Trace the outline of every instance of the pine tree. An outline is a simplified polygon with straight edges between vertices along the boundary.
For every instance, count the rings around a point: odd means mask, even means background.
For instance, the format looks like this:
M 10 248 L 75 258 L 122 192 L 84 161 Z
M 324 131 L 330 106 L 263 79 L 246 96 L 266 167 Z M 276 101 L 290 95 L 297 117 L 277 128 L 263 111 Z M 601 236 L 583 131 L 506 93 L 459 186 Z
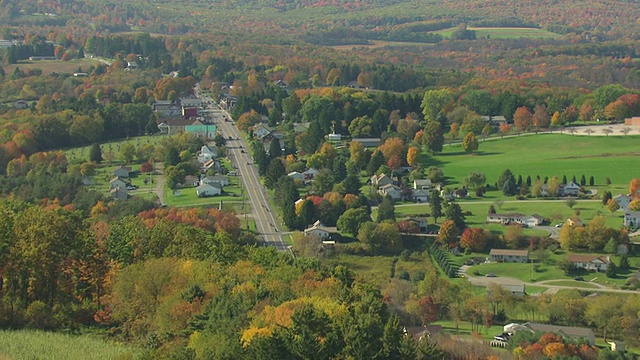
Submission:
M 100 163 L 101 163 L 103 159 L 100 145 L 98 143 L 94 143 L 90 149 L 90 155 L 89 153 L 90 160 L 91 162 Z
M 442 216 L 442 201 L 438 192 L 434 190 L 431 194 L 430 199 L 430 205 L 431 213 L 433 217 L 435 222 L 437 223 L 437 219 Z
M 394 200 L 388 195 L 383 198 L 383 199 L 378 209 L 377 222 L 379 223 L 385 220 L 391 220 L 395 222 L 396 218 L 395 217 L 395 211 Z
M 590 186 L 594 186 L 595 182 L 595 180 L 593 176 L 591 176 L 589 180 L 589 184 Z

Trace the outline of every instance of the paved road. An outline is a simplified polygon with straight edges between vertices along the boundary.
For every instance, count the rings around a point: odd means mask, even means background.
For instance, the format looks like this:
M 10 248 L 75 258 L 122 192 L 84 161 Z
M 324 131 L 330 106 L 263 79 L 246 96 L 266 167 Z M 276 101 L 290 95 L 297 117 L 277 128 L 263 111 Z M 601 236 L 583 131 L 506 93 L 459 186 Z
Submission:
M 155 178 L 156 184 L 156 194 L 162 206 L 163 204 L 164 206 L 164 184 L 163 167 L 163 163 L 161 162 L 156 162 L 154 165 L 157 174 Z
M 240 135 L 239 131 L 232 122 L 223 121 L 224 118 L 232 119 L 226 111 L 219 109 L 215 103 L 208 108 L 216 123 L 217 129 L 225 139 L 232 139 L 226 141 L 227 153 L 228 157 L 236 168 L 239 176 L 241 177 L 248 199 L 251 204 L 251 217 L 255 220 L 257 231 L 262 235 L 262 239 L 265 243 L 275 246 L 280 251 L 287 251 L 288 247 L 282 238 L 282 232 L 278 225 L 279 221 L 276 216 L 267 199 L 266 190 L 260 181 L 257 169 L 253 164 L 253 160 L 248 150 L 248 145 Z M 212 101 L 206 97 L 202 97 L 204 101 Z

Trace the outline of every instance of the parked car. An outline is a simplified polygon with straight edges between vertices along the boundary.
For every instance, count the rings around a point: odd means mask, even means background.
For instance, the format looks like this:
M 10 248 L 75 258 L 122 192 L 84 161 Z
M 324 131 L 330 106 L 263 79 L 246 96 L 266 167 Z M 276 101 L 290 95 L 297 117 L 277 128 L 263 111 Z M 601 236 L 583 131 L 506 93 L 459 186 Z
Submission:
M 557 228 L 562 228 L 563 224 L 564 223 L 559 223 L 554 226 Z
M 573 280 L 578 281 L 584 281 L 584 278 L 581 276 L 577 276 L 573 278 L 575 279 Z
M 138 188 L 138 186 L 134 185 L 127 185 L 126 188 L 128 190 L 134 190 Z
M 510 335 L 507 333 L 502 333 L 495 336 L 494 337 L 495 340 L 507 342 L 509 339 Z
M 494 273 L 488 273 L 484 276 L 487 277 L 496 277 L 498 276 Z

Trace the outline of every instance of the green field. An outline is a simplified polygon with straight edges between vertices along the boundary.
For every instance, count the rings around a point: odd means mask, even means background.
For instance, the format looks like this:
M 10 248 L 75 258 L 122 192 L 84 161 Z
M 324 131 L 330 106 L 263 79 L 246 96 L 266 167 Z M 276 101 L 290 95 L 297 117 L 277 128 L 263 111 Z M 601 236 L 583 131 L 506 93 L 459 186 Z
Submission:
M 27 69 L 42 69 L 42 75 L 48 75 L 52 73 L 65 74 L 65 73 L 70 74 L 77 72 L 79 68 L 86 72 L 91 66 L 95 67 L 101 63 L 97 59 L 84 58 L 82 59 L 75 59 L 67 61 L 57 60 L 43 60 L 39 61 L 21 60 L 16 64 L 7 65 L 3 68 L 8 75 L 15 71 L 15 68 L 19 68 L 24 71 Z
M 525 38 L 557 38 L 563 36 L 558 34 L 544 30 L 535 28 L 502 28 L 498 27 L 492 28 L 470 27 L 467 29 L 476 31 L 476 38 L 484 38 L 488 37 L 494 39 Z M 451 28 L 435 31 L 433 32 L 439 34 L 448 39 L 457 28 Z
M 21 330 L 19 331 L 0 331 L 0 359 L 6 360 L 19 359 L 46 359 L 51 360 L 84 359 L 88 360 L 93 359 L 133 359 L 139 357 L 143 351 L 137 348 L 109 342 L 87 335 L 78 336 L 59 333 L 37 331 Z
M 122 140 L 108 142 L 100 144 L 104 161 L 104 163 L 109 163 L 110 158 L 108 153 L 110 152 L 113 157 L 112 163 L 120 161 L 119 152 L 121 145 L 125 143 L 131 143 L 137 147 L 144 144 L 152 144 L 156 145 L 158 142 L 167 137 L 162 135 L 154 135 L 152 136 L 146 136 L 134 137 Z M 89 157 L 90 145 L 88 146 L 80 147 L 64 150 L 65 155 L 70 162 L 74 161 L 81 162 L 89 161 Z
M 446 146 L 442 153 L 426 159 L 426 166 L 434 165 L 443 167 L 444 174 L 447 178 L 448 184 L 460 186 L 470 171 L 479 171 L 486 174 L 488 184 L 493 184 L 507 167 L 517 176 L 521 175 L 524 181 L 528 175 L 534 180 L 537 175 L 542 178 L 556 176 L 561 180 L 565 174 L 569 182 L 574 175 L 578 181 L 584 174 L 588 182 L 590 176 L 594 177 L 596 186 L 605 186 L 606 177 L 610 178 L 614 187 L 626 188 L 631 179 L 638 176 L 637 169 L 630 165 L 640 160 L 637 144 L 640 137 L 636 136 L 574 136 L 566 134 L 541 134 L 537 135 L 516 137 L 497 140 L 480 142 L 479 151 L 473 154 L 465 154 L 460 145 Z

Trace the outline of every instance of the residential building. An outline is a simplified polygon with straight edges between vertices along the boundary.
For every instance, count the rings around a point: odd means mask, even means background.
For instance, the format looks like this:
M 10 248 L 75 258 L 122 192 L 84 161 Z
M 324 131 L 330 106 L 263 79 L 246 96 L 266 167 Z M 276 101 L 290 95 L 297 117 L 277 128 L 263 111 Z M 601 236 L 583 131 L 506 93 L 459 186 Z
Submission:
M 117 177 L 124 178 L 129 178 L 130 172 L 131 172 L 131 168 L 129 167 L 123 166 L 119 166 L 115 168 L 113 175 Z
M 168 100 L 159 100 L 152 104 L 152 110 L 157 113 L 159 117 L 177 117 L 181 116 L 182 111 L 182 107 L 178 105 L 178 104 Z
M 295 181 L 297 180 L 300 181 L 304 181 L 305 179 L 305 175 L 299 172 L 295 171 L 288 174 L 286 175 L 291 178 Z
M 529 261 L 529 250 L 521 250 L 499 249 L 491 249 L 490 254 L 490 260 L 496 262 L 528 263 Z
M 430 193 L 428 191 L 419 189 L 418 190 L 412 189 L 411 196 L 411 200 L 417 202 L 417 203 L 428 202 L 429 200 Z
M 214 185 L 206 184 L 202 184 L 204 185 L 201 185 L 196 188 L 196 192 L 198 197 L 207 197 L 212 196 L 221 195 L 222 191 L 223 190 L 219 187 Z
M 578 254 L 569 254 L 567 257 L 568 261 L 574 264 L 575 267 L 578 268 L 595 271 L 601 272 L 605 272 L 610 262 L 609 256 L 600 255 Z
M 613 197 L 613 200 L 617 202 L 619 207 L 619 210 L 625 211 L 629 210 L 629 204 L 633 199 L 633 197 L 626 195 L 622 194 L 616 195 L 618 196 Z
M 332 234 L 337 233 L 337 229 L 334 227 L 330 227 L 324 226 L 318 219 L 313 225 L 306 229 L 304 231 L 305 236 L 316 236 L 322 240 L 328 240 Z
M 407 221 L 415 223 L 419 228 L 421 233 L 422 232 L 426 232 L 428 228 L 428 218 L 426 217 L 406 217 L 401 220 L 402 221 Z
M 216 187 L 222 188 L 229 185 L 229 181 L 228 177 L 224 175 L 217 174 L 213 176 L 208 176 L 202 179 L 200 183 L 202 185 L 206 184 L 211 185 L 218 186 Z
M 253 132 L 253 136 L 259 140 L 264 140 L 271 132 L 271 131 L 266 125 L 262 124 L 258 124 L 254 126 Z
M 110 189 L 118 188 L 125 189 L 129 183 L 121 178 L 117 177 L 115 177 L 111 179 L 109 183 L 110 185 Z
M 187 107 L 189 108 L 193 107 L 198 108 L 202 107 L 202 99 L 197 97 L 193 95 L 189 95 L 191 96 L 180 98 L 180 103 L 183 107 Z
M 405 336 L 411 336 L 415 341 L 419 341 L 437 336 L 442 330 L 442 325 L 427 325 L 425 326 L 408 326 L 403 328 L 403 332 Z
M 575 339 L 584 338 L 592 347 L 595 343 L 595 335 L 591 329 L 579 327 L 560 326 L 547 324 L 543 324 L 532 322 L 528 322 L 514 328 L 516 331 L 527 330 L 532 332 L 551 333 L 558 335 L 564 338 Z
M 198 186 L 199 184 L 199 178 L 196 176 L 190 175 L 186 175 L 185 178 L 183 185 L 184 186 L 192 187 L 193 186 Z
M 418 190 L 430 190 L 432 187 L 432 183 L 430 179 L 417 179 L 413 181 L 413 189 Z
M 624 215 L 623 225 L 626 227 L 631 227 L 636 228 L 640 227 L 640 211 L 626 211 Z
M 511 285 L 502 284 L 501 287 L 505 290 L 510 292 L 513 296 L 518 297 L 522 297 L 526 295 L 525 288 L 525 284 Z
M 579 195 L 581 186 L 575 182 L 572 181 L 567 184 L 563 186 L 561 184 L 560 191 L 560 195 L 563 196 L 577 196 Z
M 186 131 L 186 127 L 193 124 L 194 120 L 190 119 L 178 118 L 158 118 L 157 120 L 158 126 L 158 130 L 159 128 L 161 134 L 172 135 L 184 133 Z
M 129 196 L 128 192 L 125 188 L 115 187 L 117 188 L 113 188 L 110 190 L 110 194 L 113 200 L 126 200 Z
M 189 133 L 193 133 L 200 137 L 210 140 L 214 140 L 216 133 L 216 125 L 210 124 L 205 124 L 198 120 L 190 124 L 185 126 L 185 132 Z
M 388 184 L 378 188 L 378 194 L 379 194 L 384 197 L 385 196 L 389 195 L 392 199 L 397 200 L 403 199 L 402 198 L 402 190 L 397 186 L 392 184 Z
M 371 185 L 374 187 L 380 187 L 391 184 L 395 184 L 392 178 L 383 173 L 379 175 L 374 175 L 370 177 Z
M 206 145 L 203 145 L 199 151 L 197 155 L 197 158 L 198 162 L 203 163 L 203 164 L 210 160 L 214 159 L 217 155 L 217 148 L 215 147 L 210 147 Z
M 489 223 L 498 223 L 504 225 L 509 225 L 514 224 L 530 226 L 538 226 L 542 224 L 544 220 L 540 215 L 535 214 L 530 216 L 518 213 L 510 213 L 506 214 L 488 214 L 486 222 Z
M 302 173 L 305 177 L 305 179 L 310 180 L 314 179 L 319 173 L 319 170 L 318 170 L 314 168 L 309 168 Z

